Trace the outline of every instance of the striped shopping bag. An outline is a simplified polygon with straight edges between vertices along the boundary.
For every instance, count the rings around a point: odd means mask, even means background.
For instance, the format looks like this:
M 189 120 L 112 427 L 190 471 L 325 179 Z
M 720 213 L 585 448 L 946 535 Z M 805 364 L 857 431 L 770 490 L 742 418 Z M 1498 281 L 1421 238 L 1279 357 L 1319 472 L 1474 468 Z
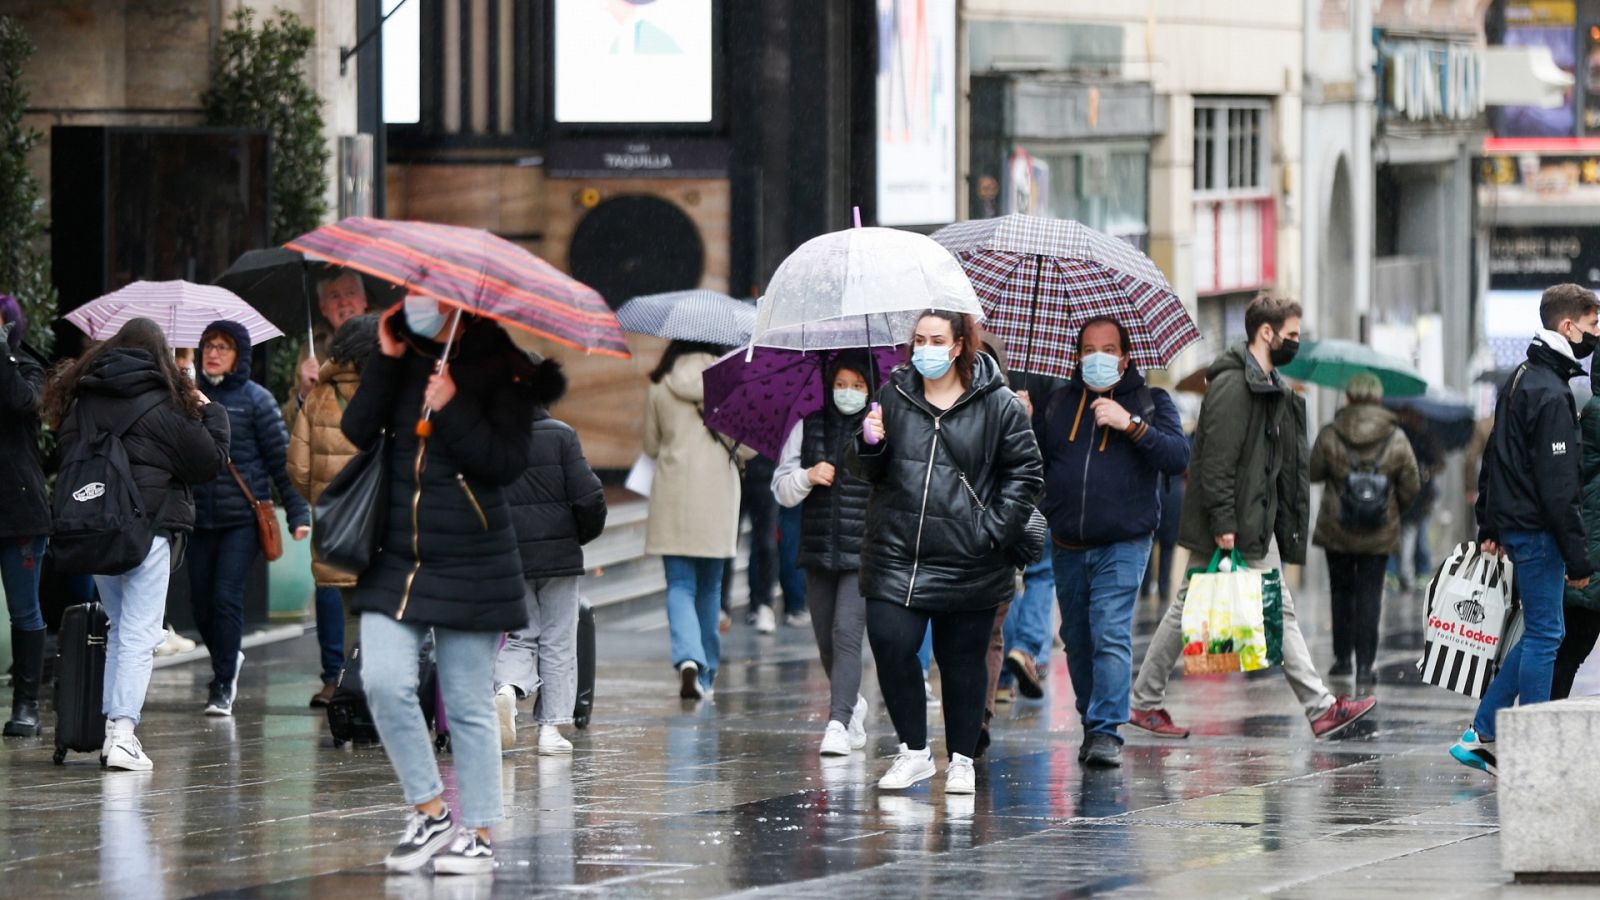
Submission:
M 1518 611 L 1514 589 L 1513 564 L 1501 555 L 1483 553 L 1475 542 L 1458 543 L 1440 567 L 1428 587 L 1423 657 L 1416 663 L 1423 681 L 1474 698 L 1482 697 L 1514 637 L 1513 627 Z

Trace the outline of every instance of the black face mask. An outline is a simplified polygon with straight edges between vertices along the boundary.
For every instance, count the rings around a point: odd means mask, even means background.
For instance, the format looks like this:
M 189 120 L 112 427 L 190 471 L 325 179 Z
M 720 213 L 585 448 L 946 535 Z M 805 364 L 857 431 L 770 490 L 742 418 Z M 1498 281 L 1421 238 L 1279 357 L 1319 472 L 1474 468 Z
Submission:
M 1569 341 L 1569 345 L 1575 358 L 1581 360 L 1586 358 L 1593 354 L 1597 344 L 1600 343 L 1600 335 L 1591 334 L 1586 332 L 1581 332 L 1581 340 L 1577 342 Z
M 1269 349 L 1269 358 L 1275 368 L 1287 365 L 1294 360 L 1299 348 L 1299 340 L 1283 338 L 1278 345 Z

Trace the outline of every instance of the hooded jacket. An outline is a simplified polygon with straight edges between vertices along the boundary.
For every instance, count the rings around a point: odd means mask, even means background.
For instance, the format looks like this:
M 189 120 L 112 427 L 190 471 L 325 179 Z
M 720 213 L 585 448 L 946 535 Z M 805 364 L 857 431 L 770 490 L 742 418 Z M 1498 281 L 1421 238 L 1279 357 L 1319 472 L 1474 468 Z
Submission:
M 530 379 L 534 401 L 530 463 L 524 472 L 507 490 L 524 575 L 528 580 L 582 575 L 585 566 L 582 546 L 597 537 L 604 529 L 607 511 L 602 485 L 585 458 L 576 432 L 567 424 L 551 417 L 547 409 L 565 393 L 566 379 L 558 362 L 547 360 L 538 363 Z
M 1389 555 L 1398 552 L 1402 513 L 1412 505 L 1420 490 L 1420 471 L 1409 440 L 1392 412 L 1375 404 L 1355 403 L 1338 410 L 1332 422 L 1322 428 L 1311 451 L 1309 481 L 1324 484 L 1313 542 L 1328 552 L 1367 555 Z M 1387 477 L 1390 488 L 1389 504 L 1382 527 L 1368 531 L 1351 531 L 1341 521 L 1341 491 L 1352 468 L 1352 458 L 1357 466 L 1370 468 Z
M 144 511 L 157 536 L 192 532 L 195 515 L 191 486 L 208 482 L 224 469 L 230 446 L 229 414 L 218 402 L 201 406 L 199 421 L 191 418 L 169 400 L 151 408 L 124 434 L 123 441 Z M 128 407 L 148 401 L 152 392 L 170 396 L 168 385 L 152 357 L 142 350 L 117 348 L 104 353 L 79 380 L 75 395 L 59 431 L 57 449 L 70 447 L 77 437 L 79 415 L 86 415 L 104 426 L 117 421 Z
M 425 390 L 444 348 L 439 343 L 413 335 L 405 328 L 403 315 L 386 320 L 409 347 L 402 357 L 374 356 L 363 369 L 361 382 L 341 421 L 342 431 L 357 449 L 371 445 L 385 429 L 391 435 L 387 460 L 389 480 L 385 530 L 378 555 L 359 579 L 351 608 L 379 613 L 401 621 L 468 631 L 514 631 L 527 624 L 522 569 L 505 489 L 529 467 L 534 402 L 526 384 L 531 365 L 500 327 L 485 319 L 467 319 L 452 350 L 449 370 L 457 388 L 454 398 L 431 416 L 431 437 L 419 438 L 417 431 Z
M 299 414 L 295 417 L 287 455 L 287 471 L 296 491 L 313 505 L 328 485 L 358 452 L 344 435 L 340 427 L 343 414 L 360 383 L 360 375 L 354 364 L 329 361 L 320 366 L 318 384 L 308 393 Z M 356 586 L 356 576 L 326 565 L 313 558 L 314 581 L 320 586 L 347 588 Z
M 724 559 L 736 554 L 741 486 L 740 460 L 754 454 L 739 451 L 732 440 L 713 433 L 703 421 L 703 370 L 716 360 L 710 353 L 691 353 L 680 356 L 669 373 L 647 389 L 642 440 L 644 453 L 655 461 L 655 469 L 650 498 L 645 548 L 647 554 Z
M 1078 377 L 1053 393 L 1035 411 L 1035 428 L 1045 466 L 1045 496 L 1040 508 L 1049 521 L 1054 541 L 1074 547 L 1096 547 L 1153 535 L 1161 520 L 1161 475 L 1180 476 L 1188 465 L 1189 447 L 1176 406 L 1165 391 L 1148 389 L 1142 375 L 1130 365 L 1108 396 L 1144 421 L 1128 432 L 1098 427 L 1091 405 L 1099 398 Z M 1143 409 L 1147 397 L 1152 409 Z
M 28 538 L 45 536 L 50 533 L 52 520 L 38 444 L 40 431 L 39 413 L 45 381 L 44 366 L 27 347 L 20 345 L 13 349 L 7 342 L 0 342 L 0 538 Z
M 212 323 L 205 332 L 224 332 L 232 338 L 237 349 L 236 367 L 215 384 L 201 372 L 197 385 L 207 397 L 227 410 L 230 422 L 230 459 L 258 501 L 272 500 L 272 486 L 276 486 L 292 530 L 311 523 L 308 502 L 295 490 L 286 470 L 288 435 L 280 410 L 267 389 L 250 379 L 252 348 L 248 331 L 240 324 L 225 320 Z M 254 524 L 255 511 L 225 464 L 215 480 L 195 487 L 195 528 L 222 529 Z
M 872 483 L 861 555 L 861 591 L 866 598 L 937 612 L 990 610 L 1013 595 L 1016 573 L 1002 549 L 1019 540 L 1043 487 L 1042 465 L 1036 439 L 1021 401 L 1004 385 L 998 366 L 985 353 L 975 356 L 971 385 L 948 410 L 937 410 L 924 398 L 922 378 L 911 366 L 899 366 L 875 399 L 882 405 L 885 439 L 871 446 L 858 435 L 850 444 L 846 458 L 853 475 Z M 963 473 L 983 504 L 982 510 L 959 476 Z
M 1218 535 L 1235 534 L 1235 547 L 1246 560 L 1262 560 L 1275 537 L 1283 563 L 1303 564 L 1306 556 L 1310 510 L 1305 401 L 1274 375 L 1268 376 L 1242 341 L 1218 357 L 1207 369 L 1207 390 L 1193 439 L 1188 485 L 1180 523 L 1179 544 L 1209 560 Z
M 1506 380 L 1499 391 L 1493 425 L 1480 469 L 1479 494 L 1475 508 L 1480 538 L 1498 540 L 1505 531 L 1543 531 L 1553 535 L 1566 566 L 1567 578 L 1578 579 L 1592 574 L 1581 507 L 1582 476 L 1580 463 L 1583 447 L 1569 380 L 1584 374 L 1580 365 L 1566 352 L 1551 345 L 1560 337 L 1543 331 L 1528 347 L 1527 360 Z

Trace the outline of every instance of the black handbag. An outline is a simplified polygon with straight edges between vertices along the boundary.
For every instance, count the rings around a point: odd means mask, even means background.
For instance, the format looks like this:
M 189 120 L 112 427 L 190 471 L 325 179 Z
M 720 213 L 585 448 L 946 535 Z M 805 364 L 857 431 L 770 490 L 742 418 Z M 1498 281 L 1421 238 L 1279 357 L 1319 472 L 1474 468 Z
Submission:
M 1043 558 L 1048 537 L 1048 522 L 1037 507 L 1033 505 L 1020 539 L 1002 549 L 1009 564 L 1018 569 L 1024 569 L 1036 563 Z M 958 477 L 981 513 L 986 511 L 986 506 L 970 483 L 963 471 L 957 466 Z M 954 464 L 955 457 L 946 445 L 944 450 Z M 936 429 L 935 436 L 943 445 L 942 436 Z
M 373 444 L 356 455 L 330 483 L 318 498 L 313 514 L 313 547 L 320 561 L 336 569 L 356 574 L 366 570 L 379 550 L 386 523 L 390 436 L 384 430 Z

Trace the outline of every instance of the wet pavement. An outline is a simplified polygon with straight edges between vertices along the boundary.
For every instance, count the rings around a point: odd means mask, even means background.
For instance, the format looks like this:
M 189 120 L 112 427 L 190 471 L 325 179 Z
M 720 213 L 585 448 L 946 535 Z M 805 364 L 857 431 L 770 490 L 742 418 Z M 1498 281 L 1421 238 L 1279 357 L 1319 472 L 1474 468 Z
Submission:
M 157 670 L 140 735 L 157 768 L 152 774 L 101 773 L 92 755 L 75 755 L 64 769 L 51 765 L 48 742 L 7 739 L 0 754 L 4 847 L 0 878 L 6 896 L 488 897 L 565 896 L 705 897 L 759 892 L 834 900 L 857 897 L 1111 896 L 1162 897 L 1594 896 L 1598 889 L 1514 886 L 1499 868 L 1495 797 L 1490 779 L 1456 765 L 1443 752 L 1470 714 L 1471 701 L 1429 687 L 1385 682 L 1376 712 L 1339 741 L 1316 742 L 1280 675 L 1174 679 L 1168 708 L 1196 734 L 1183 742 L 1130 733 L 1122 770 L 1086 772 L 1075 760 L 1081 735 L 1059 655 L 1044 700 L 1001 707 L 975 797 L 944 797 L 941 776 L 896 797 L 873 787 L 896 744 L 870 676 L 867 693 L 874 703 L 867 751 L 835 762 L 818 759 L 827 690 L 807 626 L 760 638 L 739 624 L 725 642 L 724 666 L 713 703 L 686 704 L 675 697 L 663 618 L 649 615 L 601 625 L 599 686 L 593 727 L 573 733 L 573 757 L 538 757 L 526 743 L 505 756 L 503 779 L 509 820 L 496 830 L 497 875 L 491 880 L 385 876 L 379 864 L 404 821 L 398 788 L 380 749 L 333 749 L 323 718 L 305 705 L 315 685 L 315 642 L 311 635 L 251 652 L 234 720 L 202 718 L 205 667 L 193 664 Z M 1385 672 L 1397 677 L 1414 653 L 1391 647 Z M 1327 638 L 1311 638 L 1325 660 Z M 1155 609 L 1140 614 L 1147 635 Z

